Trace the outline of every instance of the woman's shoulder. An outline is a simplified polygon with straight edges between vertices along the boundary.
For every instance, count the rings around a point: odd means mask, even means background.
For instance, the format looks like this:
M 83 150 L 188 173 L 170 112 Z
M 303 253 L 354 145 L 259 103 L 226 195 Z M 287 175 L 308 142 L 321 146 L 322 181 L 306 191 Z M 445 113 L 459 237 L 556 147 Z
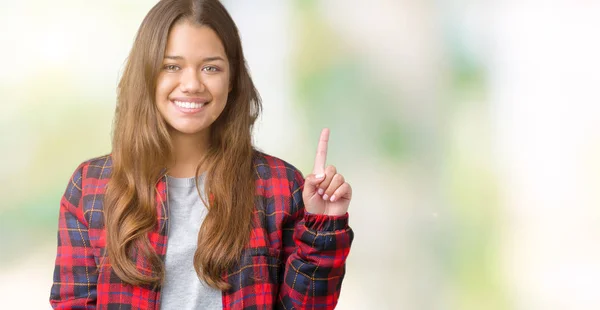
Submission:
M 84 179 L 109 179 L 112 168 L 112 159 L 111 154 L 104 155 L 85 160 L 79 166 L 77 170 L 81 172 L 81 177 Z
M 304 183 L 304 178 L 301 172 L 295 166 L 284 160 L 275 156 L 264 153 L 260 151 L 255 151 L 254 160 L 254 164 L 256 183 L 258 193 L 264 197 L 270 197 L 277 195 L 289 198 L 293 203 L 284 205 L 287 214 L 293 214 L 302 199 L 302 190 Z M 286 198 L 279 201 L 288 201 Z
M 112 162 L 110 154 L 89 159 L 80 163 L 73 173 L 65 191 L 63 199 L 63 203 L 67 206 L 69 211 L 75 216 L 88 228 L 96 228 L 101 227 L 102 217 L 101 211 L 103 207 L 102 199 L 95 199 L 104 193 L 105 189 L 110 177 Z
M 256 172 L 256 177 L 263 180 L 284 179 L 288 181 L 295 182 L 299 187 L 304 179 L 302 173 L 295 166 L 284 160 L 278 157 L 256 150 L 253 160 L 253 164 Z

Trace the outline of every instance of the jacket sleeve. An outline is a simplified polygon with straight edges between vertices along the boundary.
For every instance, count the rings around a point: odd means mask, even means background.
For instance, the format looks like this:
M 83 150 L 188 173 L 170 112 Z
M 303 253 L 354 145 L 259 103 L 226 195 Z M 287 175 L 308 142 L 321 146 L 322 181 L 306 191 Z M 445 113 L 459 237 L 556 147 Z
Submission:
M 82 204 L 82 181 L 84 167 L 83 163 L 74 173 L 60 202 L 57 250 L 53 280 L 50 297 L 50 304 L 55 309 L 95 309 L 97 278 L 96 265 L 88 233 L 88 225 L 85 219 Z
M 336 306 L 340 293 L 342 283 L 345 273 L 345 262 L 348 255 L 353 238 L 353 232 L 348 225 L 348 214 L 341 216 L 330 216 L 305 213 L 302 197 L 302 192 L 304 180 L 301 174 L 296 171 L 292 191 L 292 208 L 289 216 L 284 223 L 283 234 L 283 250 L 284 274 L 279 290 L 277 309 L 332 309 Z

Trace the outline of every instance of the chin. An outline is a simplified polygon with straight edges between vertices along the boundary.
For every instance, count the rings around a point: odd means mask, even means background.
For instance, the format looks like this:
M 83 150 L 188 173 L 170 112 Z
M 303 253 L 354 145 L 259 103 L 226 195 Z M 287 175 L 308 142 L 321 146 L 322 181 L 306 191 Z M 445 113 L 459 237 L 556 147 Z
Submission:
M 173 132 L 174 133 L 178 134 L 191 135 L 195 135 L 203 133 L 207 129 L 206 127 L 190 126 L 170 126 Z

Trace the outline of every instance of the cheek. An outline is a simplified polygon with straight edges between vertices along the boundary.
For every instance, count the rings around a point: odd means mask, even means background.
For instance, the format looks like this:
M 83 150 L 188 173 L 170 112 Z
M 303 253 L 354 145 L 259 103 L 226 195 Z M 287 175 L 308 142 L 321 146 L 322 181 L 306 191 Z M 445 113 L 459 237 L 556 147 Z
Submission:
M 224 74 L 207 80 L 205 83 L 210 92 L 215 99 L 222 100 L 226 101 L 229 90 L 229 76 Z
M 159 76 L 156 86 L 156 91 L 155 95 L 158 102 L 165 100 L 171 92 L 175 84 L 172 80 L 165 76 Z

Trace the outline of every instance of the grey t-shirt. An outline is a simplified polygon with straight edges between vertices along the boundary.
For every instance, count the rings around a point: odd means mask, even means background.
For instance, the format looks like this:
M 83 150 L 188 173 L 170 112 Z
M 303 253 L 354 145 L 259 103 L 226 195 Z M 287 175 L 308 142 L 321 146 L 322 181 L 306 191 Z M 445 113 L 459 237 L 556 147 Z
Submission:
M 193 309 L 222 309 L 222 292 L 209 286 L 198 278 L 193 265 L 193 258 L 197 247 L 198 233 L 201 225 L 207 213 L 207 209 L 199 196 L 195 185 L 194 178 L 175 178 L 167 176 L 167 188 L 168 192 L 169 222 L 168 241 L 165 262 L 166 272 L 161 294 L 161 309 L 172 309 L 176 310 Z M 200 190 L 204 189 L 204 174 L 198 178 Z

